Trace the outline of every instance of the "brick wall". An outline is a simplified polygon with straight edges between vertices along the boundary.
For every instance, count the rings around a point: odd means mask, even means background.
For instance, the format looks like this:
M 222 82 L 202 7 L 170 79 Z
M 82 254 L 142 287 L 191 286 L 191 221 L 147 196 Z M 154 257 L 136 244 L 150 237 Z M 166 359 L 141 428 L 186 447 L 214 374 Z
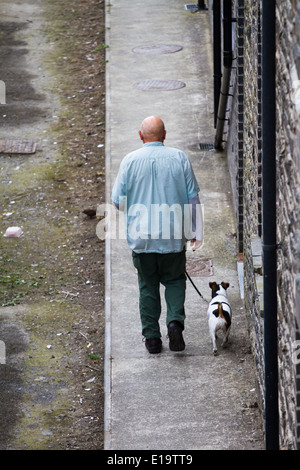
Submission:
M 300 323 L 300 141 L 300 13 L 297 8 L 300 2 L 283 0 L 277 2 L 277 95 L 276 99 L 277 113 L 277 165 L 278 169 L 277 186 L 277 229 L 279 247 L 278 254 L 278 336 L 280 430 L 280 444 L 284 449 L 300 449 L 300 367 L 298 363 L 300 355 L 295 356 L 296 340 L 300 339 L 299 329 Z M 233 5 L 233 14 L 236 19 L 234 26 L 236 67 L 232 71 L 233 99 L 231 105 L 227 152 L 234 196 L 238 230 L 244 257 L 245 302 L 249 318 L 249 325 L 257 371 L 258 388 L 262 409 L 264 405 L 263 328 L 262 282 L 260 240 L 262 227 L 261 212 L 261 174 L 262 152 L 261 116 L 261 0 L 234 0 Z
M 258 268 L 254 269 L 254 251 L 257 256 L 258 247 L 252 248 L 261 235 L 261 38 L 260 15 L 260 3 L 245 1 L 233 2 L 233 15 L 237 20 L 234 27 L 236 67 L 232 72 L 233 96 L 232 107 L 230 111 L 230 124 L 227 147 L 228 162 L 231 175 L 237 217 L 238 237 L 241 241 L 244 263 L 245 299 L 246 310 L 249 314 L 250 335 L 252 342 L 257 371 L 258 392 L 262 409 L 264 405 L 263 330 L 262 311 L 260 297 L 262 281 Z M 240 220 L 244 220 L 241 226 Z

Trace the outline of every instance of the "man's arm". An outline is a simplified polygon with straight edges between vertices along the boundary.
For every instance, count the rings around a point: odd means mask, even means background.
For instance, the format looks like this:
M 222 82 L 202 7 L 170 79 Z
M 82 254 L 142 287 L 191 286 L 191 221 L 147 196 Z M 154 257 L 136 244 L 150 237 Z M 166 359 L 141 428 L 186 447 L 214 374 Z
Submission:
M 124 164 L 124 158 L 122 162 L 121 162 L 119 170 L 115 181 L 112 189 L 112 193 L 111 198 L 114 205 L 118 210 L 122 210 L 122 205 L 121 198 L 125 196 L 126 192 L 126 167 Z
M 196 235 L 190 240 L 191 244 L 193 251 L 194 251 L 201 247 L 203 243 L 203 221 L 202 210 L 200 202 L 199 197 L 197 194 L 195 197 L 189 200 L 190 208 L 191 206 L 192 218 L 192 232 Z

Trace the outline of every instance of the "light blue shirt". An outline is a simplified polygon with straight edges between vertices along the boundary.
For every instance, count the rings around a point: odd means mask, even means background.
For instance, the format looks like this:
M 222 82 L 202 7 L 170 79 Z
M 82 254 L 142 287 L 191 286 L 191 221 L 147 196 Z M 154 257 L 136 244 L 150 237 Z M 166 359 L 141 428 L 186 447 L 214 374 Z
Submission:
M 124 213 L 127 232 L 127 241 L 130 248 L 137 253 L 148 252 L 166 253 L 173 252 L 179 252 L 184 249 L 186 241 L 191 238 L 189 234 L 191 223 L 189 207 L 189 201 L 199 193 L 199 187 L 191 164 L 185 153 L 178 149 L 164 146 L 162 142 L 151 142 L 145 144 L 139 149 L 125 156 L 121 163 L 119 170 L 112 192 L 112 200 Z

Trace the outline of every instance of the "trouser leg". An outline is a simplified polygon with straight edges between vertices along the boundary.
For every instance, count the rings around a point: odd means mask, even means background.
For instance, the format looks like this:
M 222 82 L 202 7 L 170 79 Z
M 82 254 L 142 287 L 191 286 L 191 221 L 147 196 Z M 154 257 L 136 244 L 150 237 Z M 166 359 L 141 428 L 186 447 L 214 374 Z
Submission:
M 185 273 L 186 263 L 186 256 L 185 251 L 178 253 L 170 253 L 165 255 L 161 255 L 159 263 L 160 281 L 165 287 L 165 297 L 167 308 L 166 325 L 173 321 L 179 321 L 184 329 L 185 311 L 184 307 L 186 287 L 186 277 Z
M 146 339 L 155 338 L 160 338 L 161 336 L 159 324 L 159 320 L 161 312 L 161 304 L 159 286 L 159 277 L 156 253 L 142 253 L 138 254 L 133 251 L 132 256 L 134 265 L 138 272 L 139 296 L 139 305 L 142 328 L 142 334 Z

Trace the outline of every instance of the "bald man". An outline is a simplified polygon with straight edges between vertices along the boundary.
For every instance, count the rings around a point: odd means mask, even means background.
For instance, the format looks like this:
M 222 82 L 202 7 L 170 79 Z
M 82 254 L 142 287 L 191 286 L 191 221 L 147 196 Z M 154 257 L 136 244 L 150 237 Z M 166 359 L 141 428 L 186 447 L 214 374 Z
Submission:
M 157 142 L 164 142 L 166 136 L 166 132 L 165 127 L 163 121 L 159 118 L 155 116 L 152 116 L 145 119 L 142 123 L 139 132 L 140 137 L 143 143 L 159 141 Z
M 112 193 L 112 202 L 125 212 L 125 216 L 128 244 L 132 251 L 133 263 L 138 273 L 140 318 L 146 347 L 150 354 L 160 353 L 162 348 L 161 334 L 159 323 L 161 312 L 160 284 L 165 285 L 165 298 L 167 307 L 166 320 L 170 351 L 181 351 L 185 349 L 183 334 L 185 319 L 185 300 L 186 278 L 185 274 L 186 256 L 186 244 L 189 239 L 194 250 L 202 246 L 203 232 L 202 213 L 198 194 L 199 187 L 190 162 L 185 153 L 178 149 L 165 146 L 166 131 L 163 120 L 156 116 L 150 116 L 143 120 L 139 132 L 143 144 L 141 148 L 130 153 L 122 160 Z

